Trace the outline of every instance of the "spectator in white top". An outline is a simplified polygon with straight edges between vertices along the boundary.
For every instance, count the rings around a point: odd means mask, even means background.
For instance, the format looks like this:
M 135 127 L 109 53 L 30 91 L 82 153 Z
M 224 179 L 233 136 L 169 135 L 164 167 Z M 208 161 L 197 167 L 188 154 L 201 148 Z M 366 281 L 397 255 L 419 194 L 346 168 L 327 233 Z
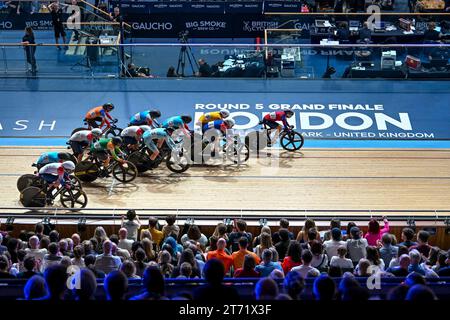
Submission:
M 103 242 L 103 254 L 97 256 L 95 261 L 94 268 L 105 273 L 106 274 L 110 273 L 112 271 L 118 270 L 121 264 L 121 259 L 117 256 L 113 256 L 111 253 L 113 243 L 109 240 L 107 240 Z
M 327 241 L 324 242 L 325 251 L 330 261 L 333 256 L 337 256 L 337 249 L 341 246 L 345 246 L 345 242 L 343 240 L 342 242 L 342 237 L 341 230 L 337 228 L 333 228 L 331 231 L 331 240 Z
M 351 259 L 345 258 L 345 256 L 347 252 L 346 246 L 342 246 L 337 249 L 338 256 L 333 256 L 330 262 L 330 266 L 333 267 L 339 267 L 345 271 L 353 271 L 353 263 Z
M 294 272 L 299 272 L 302 277 L 302 278 L 306 278 L 309 271 L 312 270 L 316 271 L 317 273 L 321 273 L 317 269 L 311 266 L 310 266 L 313 256 L 310 250 L 307 249 L 302 251 L 301 260 L 302 258 L 302 265 L 295 267 L 291 269 L 291 272 L 296 271 Z
M 34 257 L 38 264 L 42 267 L 42 263 L 44 259 L 44 257 L 47 253 L 47 249 L 39 249 L 40 239 L 36 236 L 31 236 L 28 242 L 30 248 L 26 248 L 25 250 L 27 254 L 27 255 L 32 256 Z M 40 267 L 40 272 L 44 271 Z
M 366 250 L 368 243 L 366 239 L 362 237 L 362 233 L 359 228 L 355 226 L 350 229 L 350 239 L 348 239 L 346 244 L 349 257 L 352 261 L 355 267 L 361 259 L 366 257 Z
M 131 252 L 132 245 L 134 242 L 133 240 L 129 239 L 128 238 L 128 232 L 126 228 L 121 228 L 119 231 L 119 236 L 118 247 L 121 249 L 127 250 L 127 251 Z
M 128 210 L 126 214 L 126 222 L 124 216 L 122 216 L 122 220 L 121 227 L 126 229 L 128 234 L 127 236 L 129 240 L 137 241 L 137 237 L 139 228 L 141 227 L 141 223 L 138 216 L 135 211 L 136 210 Z
M 199 242 L 202 247 L 203 245 L 203 248 L 206 248 L 208 241 L 207 237 L 202 233 L 201 232 L 200 228 L 196 225 L 191 225 L 188 230 L 188 232 L 181 237 L 181 242 L 183 246 L 187 244 L 189 242 L 188 241 L 192 240 L 196 242 Z

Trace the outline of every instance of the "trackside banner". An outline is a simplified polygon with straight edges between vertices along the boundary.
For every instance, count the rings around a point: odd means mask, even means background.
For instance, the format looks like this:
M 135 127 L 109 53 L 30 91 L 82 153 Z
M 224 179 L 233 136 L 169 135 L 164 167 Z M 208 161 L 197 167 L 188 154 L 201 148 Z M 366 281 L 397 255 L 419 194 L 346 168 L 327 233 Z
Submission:
M 175 115 L 190 114 L 197 119 L 202 113 L 214 111 L 224 108 L 231 112 L 231 116 L 236 122 L 236 128 L 244 131 L 259 129 L 258 122 L 266 113 L 289 109 L 295 111 L 295 116 L 291 119 L 291 124 L 308 138 L 323 139 L 376 139 L 397 140 L 401 139 L 420 140 L 450 139 L 450 110 L 448 104 L 450 93 L 428 94 L 417 93 L 413 95 L 406 93 L 334 93 L 330 94 L 310 93 L 268 93 L 246 92 L 233 93 L 217 92 L 54 92 L 30 92 L 0 91 L 0 107 L 2 114 L 0 121 L 0 137 L 15 136 L 68 136 L 73 128 L 84 126 L 82 120 L 89 109 L 107 102 L 112 102 L 116 107 L 112 114 L 119 119 L 118 125 L 122 127 L 126 126 L 130 116 L 137 112 L 151 108 L 160 108 L 164 118 Z

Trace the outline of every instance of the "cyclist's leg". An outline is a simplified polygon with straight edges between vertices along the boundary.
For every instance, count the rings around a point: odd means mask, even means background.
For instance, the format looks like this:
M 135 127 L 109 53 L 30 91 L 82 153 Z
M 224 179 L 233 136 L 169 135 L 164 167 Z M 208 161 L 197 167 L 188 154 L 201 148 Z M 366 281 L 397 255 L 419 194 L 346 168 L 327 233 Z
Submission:
M 172 138 L 171 137 L 167 135 L 165 138 L 166 143 L 168 146 L 172 151 L 176 149 L 176 145 Z
M 165 140 L 165 138 L 161 138 L 157 140 L 157 148 L 160 149 L 162 147 Z
M 103 165 L 105 169 L 109 166 L 111 160 L 111 156 L 108 154 L 106 158 L 103 162 Z
M 146 145 L 149 151 L 151 152 L 150 157 L 150 158 L 152 161 L 156 159 L 156 158 L 159 154 L 159 150 L 157 146 L 154 142 L 155 141 L 151 140 L 146 142 Z M 160 145 L 160 143 L 162 147 L 162 143 L 159 142 L 161 141 L 165 141 L 162 139 L 158 139 L 158 145 Z
M 272 131 L 275 129 L 275 131 L 272 137 L 267 137 L 271 140 L 268 141 L 272 144 L 276 143 L 277 140 L 282 128 L 282 126 L 275 121 L 268 120 L 264 120 L 263 123 L 269 127 Z
M 46 194 L 47 202 L 50 202 L 52 198 L 52 194 L 54 189 L 58 186 L 58 177 L 57 175 L 47 174 L 40 174 L 39 177 L 43 179 L 46 183 L 47 185 L 47 189 Z
M 82 142 L 80 143 L 81 149 L 81 151 L 78 157 L 77 156 L 77 160 L 78 162 L 82 161 L 85 154 L 89 149 L 89 143 L 87 142 Z
M 103 150 L 93 151 L 93 156 L 96 158 L 102 163 L 104 172 L 109 165 L 110 161 L 110 156 L 108 151 Z
M 82 160 L 83 152 L 83 146 L 81 142 L 75 141 L 70 141 L 70 146 L 73 152 L 75 157 L 76 157 L 78 162 L 79 162 Z
M 97 121 L 96 123 L 95 119 L 86 119 L 86 123 L 88 124 L 88 128 L 90 129 L 94 128 L 98 128 Z

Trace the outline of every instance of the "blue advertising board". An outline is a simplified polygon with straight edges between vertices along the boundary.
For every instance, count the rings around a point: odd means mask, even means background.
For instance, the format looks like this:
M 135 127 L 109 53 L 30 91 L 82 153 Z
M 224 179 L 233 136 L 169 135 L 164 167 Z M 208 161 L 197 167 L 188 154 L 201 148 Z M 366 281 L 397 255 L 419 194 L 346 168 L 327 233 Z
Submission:
M 198 118 L 202 113 L 227 108 L 236 122 L 236 129 L 243 130 L 259 129 L 258 120 L 268 112 L 290 109 L 296 113 L 291 123 L 308 138 L 313 139 L 442 140 L 450 140 L 450 109 L 447 104 L 450 99 L 449 89 L 436 92 L 423 90 L 423 82 L 408 82 L 415 94 L 404 91 L 390 92 L 383 89 L 392 85 L 390 81 L 379 82 L 380 91 L 370 90 L 365 93 L 360 90 L 370 82 L 358 81 L 344 82 L 351 88 L 360 87 L 359 91 L 344 89 L 328 93 L 317 90 L 310 91 L 298 88 L 308 83 L 299 81 L 284 81 L 284 91 L 269 89 L 269 81 L 259 80 L 247 80 L 248 86 L 244 80 L 182 80 L 183 88 L 177 89 L 179 81 L 158 80 L 153 83 L 158 88 L 148 89 L 153 84 L 150 79 L 145 83 L 131 80 L 121 82 L 123 89 L 109 88 L 108 81 L 104 82 L 103 89 L 89 88 L 89 82 L 74 83 L 72 88 L 62 89 L 55 85 L 55 89 L 25 90 L 0 90 L 0 109 L 2 113 L 0 124 L 0 137 L 68 136 L 73 128 L 82 126 L 85 113 L 91 108 L 110 101 L 116 105 L 113 115 L 118 118 L 120 126 L 125 126 L 130 116 L 137 112 L 151 108 L 159 108 L 163 114 L 163 118 L 175 115 L 188 114 Z M 334 81 L 335 87 L 340 88 L 340 81 Z M 323 90 L 332 83 L 324 82 Z

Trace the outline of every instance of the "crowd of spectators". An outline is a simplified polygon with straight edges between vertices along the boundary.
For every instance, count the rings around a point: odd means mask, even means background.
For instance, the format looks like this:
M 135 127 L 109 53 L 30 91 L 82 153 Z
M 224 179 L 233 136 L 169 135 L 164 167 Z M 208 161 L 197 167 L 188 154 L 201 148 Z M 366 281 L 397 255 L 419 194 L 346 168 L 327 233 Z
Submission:
M 24 299 L 94 299 L 97 285 L 96 279 L 103 278 L 106 297 L 111 300 L 125 299 L 130 279 L 142 279 L 144 291 L 133 297 L 126 297 L 134 300 L 191 299 L 206 301 L 219 300 L 226 297 L 227 301 L 239 300 L 239 292 L 232 286 L 222 285 L 223 277 L 246 278 L 260 278 L 255 287 L 254 295 L 255 299 L 300 299 L 305 279 L 314 278 L 313 294 L 316 300 L 339 299 L 348 300 L 369 298 L 368 290 L 357 281 L 354 277 L 369 277 L 375 274 L 381 277 L 404 277 L 403 283 L 389 294 L 390 299 L 413 299 L 418 296 L 436 300 L 436 295 L 426 285 L 426 278 L 450 276 L 450 253 L 429 244 L 430 233 L 421 229 L 417 234 L 410 228 L 403 228 L 400 240 L 391 234 L 388 219 L 381 222 L 371 218 L 366 234 L 353 222 L 344 227 L 339 220 L 332 219 L 328 230 L 319 232 L 313 220 L 307 218 L 301 231 L 296 235 L 289 229 L 289 220 L 281 219 L 278 228 L 262 227 L 259 235 L 248 233 L 246 221 L 237 220 L 233 227 L 220 222 L 208 238 L 196 224 L 185 225 L 182 231 L 173 216 L 168 216 L 162 229 L 157 218 L 150 217 L 146 226 L 132 209 L 123 218 L 118 234 L 107 234 L 103 227 L 98 226 L 91 238 L 84 239 L 76 232 L 69 238 L 64 238 L 55 230 L 44 233 L 44 224 L 36 223 L 34 231 L 22 231 L 16 239 L 6 232 L 0 233 L 0 279 L 28 279 L 24 289 Z M 196 279 L 205 278 L 207 284 L 189 292 L 170 297 L 165 294 L 165 282 L 166 278 Z M 69 293 L 66 284 L 69 268 L 78 270 L 81 285 Z M 277 284 L 276 279 L 285 279 L 281 290 Z M 332 279 L 337 277 L 341 279 L 338 287 Z
M 366 10 L 367 6 L 372 5 L 377 5 L 383 10 L 395 10 L 397 1 L 397 5 L 401 4 L 407 8 L 411 12 L 421 12 L 425 11 L 430 7 L 429 0 L 406 0 L 402 1 L 390 0 L 374 0 L 370 1 L 352 0 L 285 0 L 283 1 L 300 2 L 303 4 L 302 12 L 334 11 L 335 12 L 361 12 Z M 31 14 L 45 11 L 45 2 L 31 1 L 22 1 L 6 1 L 0 2 L 12 14 L 31 13 Z M 450 1 L 448 0 L 437 1 L 433 0 L 431 7 L 435 10 L 450 11 Z M 96 1 L 89 1 L 91 4 L 103 9 L 107 8 L 108 1 L 94 0 Z M 69 2 L 69 0 L 60 2 Z

